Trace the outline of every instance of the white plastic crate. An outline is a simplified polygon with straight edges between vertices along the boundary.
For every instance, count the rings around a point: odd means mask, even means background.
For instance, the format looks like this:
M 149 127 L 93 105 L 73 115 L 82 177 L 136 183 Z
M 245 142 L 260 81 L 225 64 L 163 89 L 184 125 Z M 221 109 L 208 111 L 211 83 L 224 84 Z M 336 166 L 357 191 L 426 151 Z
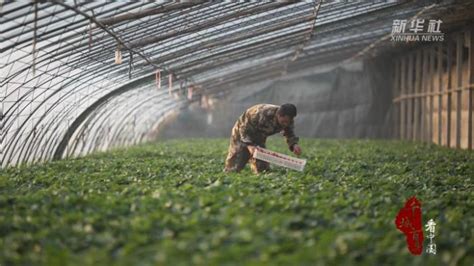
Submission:
M 254 158 L 274 164 L 280 166 L 292 169 L 299 171 L 303 171 L 307 160 L 305 159 L 301 159 L 293 157 L 266 149 L 260 147 L 256 147 L 253 156 Z

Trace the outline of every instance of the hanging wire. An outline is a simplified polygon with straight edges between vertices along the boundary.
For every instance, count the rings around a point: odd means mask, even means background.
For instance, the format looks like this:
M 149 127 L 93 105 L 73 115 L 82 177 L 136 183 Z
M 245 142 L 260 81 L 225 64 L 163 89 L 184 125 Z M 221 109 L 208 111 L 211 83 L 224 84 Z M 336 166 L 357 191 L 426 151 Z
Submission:
M 311 26 L 305 39 L 295 50 L 293 57 L 292 56 L 291 61 L 296 61 L 303 50 L 307 44 L 311 41 L 313 34 L 317 18 L 322 2 L 322 0 L 320 0 L 316 5 L 316 0 L 314 1 L 313 16 L 313 20 L 311 24 Z

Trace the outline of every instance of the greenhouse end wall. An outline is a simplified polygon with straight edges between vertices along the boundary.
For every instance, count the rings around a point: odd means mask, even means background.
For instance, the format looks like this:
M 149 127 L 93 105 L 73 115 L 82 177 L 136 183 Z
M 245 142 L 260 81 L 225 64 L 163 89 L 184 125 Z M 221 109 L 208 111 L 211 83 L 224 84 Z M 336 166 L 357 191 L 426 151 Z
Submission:
M 298 135 L 305 137 L 336 138 L 390 138 L 394 135 L 391 117 L 392 105 L 392 83 L 390 58 L 385 57 L 357 63 L 349 67 L 335 67 L 323 73 L 295 75 L 291 78 L 256 84 L 246 87 L 236 88 L 224 99 L 215 101 L 214 107 L 209 110 L 196 106 L 191 106 L 179 114 L 175 120 L 164 126 L 158 135 L 163 138 L 180 137 L 228 137 L 233 124 L 241 113 L 254 104 L 263 103 L 282 104 L 287 102 L 294 103 L 298 109 L 298 114 L 295 120 L 296 131 Z

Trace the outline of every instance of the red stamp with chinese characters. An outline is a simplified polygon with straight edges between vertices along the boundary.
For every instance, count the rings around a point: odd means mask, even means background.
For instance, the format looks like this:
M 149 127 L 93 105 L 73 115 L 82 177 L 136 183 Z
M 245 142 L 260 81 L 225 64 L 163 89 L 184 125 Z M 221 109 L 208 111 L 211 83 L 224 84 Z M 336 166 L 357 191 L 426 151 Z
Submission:
M 396 217 L 395 222 L 397 229 L 398 229 L 405 234 L 408 247 L 409 251 L 414 255 L 420 255 L 423 250 L 423 239 L 424 241 L 422 222 L 422 215 L 421 202 L 417 198 L 413 196 L 407 200 L 404 207 L 400 209 Z

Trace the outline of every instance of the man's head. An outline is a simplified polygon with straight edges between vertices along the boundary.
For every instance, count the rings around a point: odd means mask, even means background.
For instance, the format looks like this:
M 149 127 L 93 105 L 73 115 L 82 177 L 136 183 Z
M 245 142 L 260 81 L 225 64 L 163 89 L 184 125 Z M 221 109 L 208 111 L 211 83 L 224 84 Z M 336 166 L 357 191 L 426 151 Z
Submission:
M 297 111 L 296 107 L 293 104 L 287 103 L 280 106 L 277 112 L 277 116 L 278 122 L 282 127 L 288 127 L 296 116 L 297 115 Z

